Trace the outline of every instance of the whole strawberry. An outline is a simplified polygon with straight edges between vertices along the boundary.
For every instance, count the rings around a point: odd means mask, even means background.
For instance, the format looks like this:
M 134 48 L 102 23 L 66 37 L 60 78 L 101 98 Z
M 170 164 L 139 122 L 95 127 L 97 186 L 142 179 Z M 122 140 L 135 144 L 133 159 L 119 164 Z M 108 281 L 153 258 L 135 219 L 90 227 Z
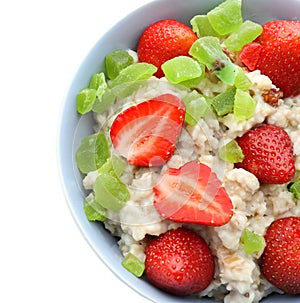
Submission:
M 241 137 L 236 139 L 243 152 L 244 158 L 242 162 L 236 163 L 236 167 L 243 168 L 256 176 L 262 183 L 281 184 L 288 182 L 292 179 L 295 173 L 295 162 L 293 156 L 293 145 L 289 136 L 284 130 L 277 126 L 273 125 L 262 125 L 250 130 Z
M 299 54 L 300 46 L 300 21 L 292 20 L 274 20 L 263 25 L 263 31 L 256 41 L 245 46 L 239 55 L 241 60 L 250 70 L 259 69 L 264 74 L 268 76 L 277 87 L 281 89 L 285 97 L 294 96 L 300 94 L 300 58 Z
M 289 294 L 300 294 L 300 217 L 288 217 L 286 218 L 282 218 L 274 221 L 268 229 L 265 235 L 266 246 L 261 259 L 261 270 L 267 280 L 278 288 Z
M 139 40 L 137 50 L 139 61 L 150 63 L 156 66 L 158 70 L 155 75 L 161 78 L 164 74 L 161 69 L 161 65 L 168 60 L 181 55 L 187 55 L 191 46 L 197 39 L 197 37 L 190 27 L 182 23 L 172 19 L 165 19 L 151 24 L 142 34 Z
M 147 244 L 145 250 L 146 255 L 145 266 L 145 272 L 150 282 L 157 287 L 173 294 L 180 295 L 187 295 L 202 291 L 211 283 L 214 275 L 214 262 L 213 257 L 209 248 L 205 241 L 198 235 L 194 232 L 185 228 L 179 228 L 175 230 L 170 230 L 163 234 L 150 240 Z

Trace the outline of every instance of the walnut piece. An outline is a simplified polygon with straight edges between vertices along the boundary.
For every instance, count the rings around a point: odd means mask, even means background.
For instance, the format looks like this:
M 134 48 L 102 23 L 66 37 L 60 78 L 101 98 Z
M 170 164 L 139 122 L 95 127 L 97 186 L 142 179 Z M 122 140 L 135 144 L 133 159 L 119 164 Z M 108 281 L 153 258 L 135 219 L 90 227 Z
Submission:
M 276 107 L 278 104 L 279 99 L 283 97 L 283 92 L 278 89 L 273 88 L 269 90 L 263 93 L 262 92 L 262 96 L 265 102 L 269 104 L 274 107 Z

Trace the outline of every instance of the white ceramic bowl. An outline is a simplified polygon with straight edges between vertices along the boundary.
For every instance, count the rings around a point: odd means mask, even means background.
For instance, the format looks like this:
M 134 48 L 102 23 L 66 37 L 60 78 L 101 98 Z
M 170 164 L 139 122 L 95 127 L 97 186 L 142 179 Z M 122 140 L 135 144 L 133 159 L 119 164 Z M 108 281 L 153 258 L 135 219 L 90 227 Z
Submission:
M 188 23 L 193 15 L 205 13 L 223 1 L 217 0 L 156 0 L 136 10 L 119 22 L 97 42 L 85 59 L 78 70 L 71 85 L 62 111 L 58 147 L 60 170 L 67 201 L 72 214 L 82 233 L 95 252 L 106 265 L 123 281 L 143 296 L 156 303 L 165 302 L 199 302 L 199 300 L 192 297 L 182 298 L 176 298 L 161 291 L 151 285 L 145 280 L 136 278 L 121 266 L 122 257 L 115 239 L 99 224 L 88 222 L 83 211 L 83 201 L 85 194 L 81 184 L 81 177 L 78 171 L 74 157 L 77 148 L 82 138 L 92 133 L 93 120 L 91 115 L 79 116 L 76 111 L 76 96 L 80 89 L 88 85 L 91 75 L 104 68 L 103 61 L 106 54 L 116 49 L 136 49 L 137 40 L 144 28 L 148 25 L 160 19 L 173 18 Z M 270 20 L 279 19 L 300 19 L 300 0 L 243 0 L 243 17 L 258 22 L 263 23 Z M 295 303 L 300 301 L 300 296 L 273 295 L 262 301 L 266 303 L 271 302 L 284 302 Z M 213 303 L 214 301 L 203 298 L 201 303 Z

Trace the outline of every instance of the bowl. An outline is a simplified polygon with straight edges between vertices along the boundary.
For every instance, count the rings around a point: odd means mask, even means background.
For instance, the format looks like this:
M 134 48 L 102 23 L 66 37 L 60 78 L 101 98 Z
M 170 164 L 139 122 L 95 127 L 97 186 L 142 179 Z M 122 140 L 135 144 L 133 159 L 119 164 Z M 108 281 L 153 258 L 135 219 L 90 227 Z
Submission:
M 199 298 L 190 297 L 178 298 L 163 292 L 154 287 L 144 279 L 138 279 L 127 271 L 121 266 L 122 256 L 115 239 L 105 230 L 101 224 L 91 223 L 86 219 L 83 209 L 83 200 L 86 194 L 81 184 L 81 176 L 77 168 L 75 158 L 75 152 L 82 138 L 92 133 L 94 124 L 92 115 L 88 114 L 81 116 L 76 112 L 76 96 L 80 89 L 87 86 L 92 74 L 104 69 L 104 58 L 106 54 L 116 49 L 135 49 L 138 38 L 147 25 L 164 18 L 173 18 L 188 24 L 189 20 L 195 15 L 205 13 L 223 1 L 217 0 L 190 0 L 186 1 L 178 0 L 157 0 L 144 5 L 121 20 L 102 37 L 90 51 L 76 73 L 70 87 L 61 113 L 59 129 L 58 150 L 58 159 L 63 187 L 69 208 L 80 230 L 88 243 L 99 257 L 117 277 L 141 295 L 154 302 L 190 302 L 199 302 Z M 269 0 L 243 0 L 243 17 L 261 23 L 276 19 L 299 19 L 300 0 L 273 0 L 271 6 Z M 273 302 L 285 302 L 294 303 L 299 302 L 300 296 L 272 295 L 263 300 L 264 303 Z M 211 299 L 202 298 L 201 303 L 214 303 Z

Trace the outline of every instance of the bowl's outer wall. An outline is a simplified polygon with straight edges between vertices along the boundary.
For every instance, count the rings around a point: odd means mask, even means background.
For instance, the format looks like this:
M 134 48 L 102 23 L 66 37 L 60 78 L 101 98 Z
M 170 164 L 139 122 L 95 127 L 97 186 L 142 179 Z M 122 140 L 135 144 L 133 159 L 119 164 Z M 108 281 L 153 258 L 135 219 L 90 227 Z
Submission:
M 82 205 L 85 194 L 81 184 L 81 176 L 76 166 L 75 159 L 75 152 L 82 138 L 93 132 L 93 123 L 92 115 L 79 116 L 76 111 L 76 96 L 79 90 L 87 86 L 93 73 L 103 70 L 104 66 L 104 58 L 106 54 L 116 49 L 135 49 L 138 38 L 146 26 L 160 19 L 173 18 L 189 24 L 189 20 L 195 15 L 205 13 L 223 1 L 215 0 L 156 0 L 135 11 L 123 19 L 98 41 L 79 68 L 71 85 L 62 111 L 58 147 L 60 170 L 67 202 L 72 214 L 82 233 L 95 252 L 106 265 L 122 280 L 141 295 L 154 302 L 200 302 L 197 298 L 189 297 L 184 299 L 171 296 L 153 287 L 144 279 L 138 279 L 124 269 L 121 265 L 122 257 L 116 241 L 100 224 L 90 223 L 86 220 Z M 279 19 L 300 19 L 300 0 L 243 0 L 243 9 L 244 19 L 250 19 L 257 22 L 263 23 L 270 20 Z M 275 295 L 262 301 L 266 302 L 285 302 L 294 303 L 299 302 L 300 298 Z M 213 300 L 202 298 L 201 303 L 213 303 Z

